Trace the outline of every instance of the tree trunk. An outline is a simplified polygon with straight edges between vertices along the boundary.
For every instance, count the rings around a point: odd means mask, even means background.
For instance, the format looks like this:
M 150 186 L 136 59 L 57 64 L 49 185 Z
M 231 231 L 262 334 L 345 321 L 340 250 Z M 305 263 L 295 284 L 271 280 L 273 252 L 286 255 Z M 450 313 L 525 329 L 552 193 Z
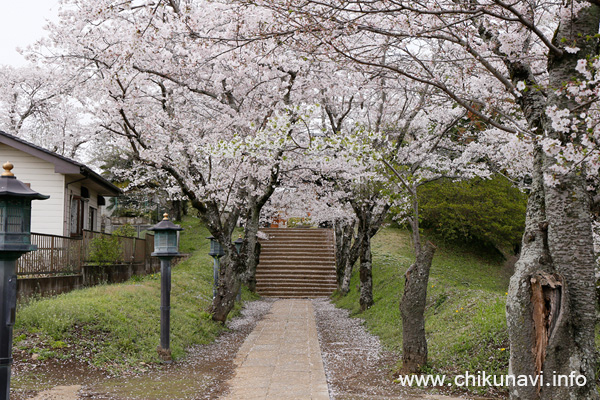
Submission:
M 368 309 L 374 304 L 373 295 L 372 268 L 372 258 L 370 240 L 369 236 L 367 235 L 362 241 L 360 260 L 360 296 L 359 303 L 362 312 Z
M 224 251 L 224 255 L 220 258 L 219 277 L 216 293 L 211 306 L 210 312 L 212 315 L 213 320 L 224 323 L 229 313 L 234 307 L 236 296 L 239 291 L 241 282 L 240 280 L 241 276 L 246 270 L 246 263 L 244 254 L 238 254 L 237 250 L 231 239 L 232 234 L 239 220 L 240 210 L 236 209 L 231 210 L 227 215 L 222 217 L 217 203 L 208 203 L 207 207 L 202 208 L 201 216 L 205 222 L 210 232 L 221 245 Z
M 334 222 L 336 251 L 336 274 L 338 289 L 340 291 L 342 290 L 342 286 L 346 270 L 346 266 L 350 257 L 350 253 L 354 231 L 354 221 L 350 222 L 343 220 Z
M 219 280 L 216 295 L 213 300 L 210 312 L 211 312 L 213 320 L 223 323 L 225 322 L 229 313 L 233 308 L 235 304 L 235 300 L 239 291 L 241 283 L 235 267 L 234 262 L 231 258 L 225 256 L 220 259 Z
M 259 263 L 260 251 L 260 244 L 257 235 L 259 228 L 260 210 L 254 207 L 250 214 L 250 218 L 247 220 L 245 229 L 246 247 L 246 252 L 245 250 L 246 257 L 247 269 L 244 275 L 243 279 L 248 288 L 252 292 L 256 292 L 256 269 Z
M 543 373 L 544 382 L 509 387 L 511 399 L 598 399 L 595 384 L 595 348 L 594 344 L 595 310 L 594 260 L 588 198 L 583 179 L 575 173 L 559 176 L 560 184 L 554 187 L 545 186 L 541 170 L 548 167 L 548 161 L 539 151 L 536 157 L 536 171 L 533 190 L 530 196 L 522 254 L 515 267 L 515 273 L 511 278 L 507 303 L 507 321 L 511 348 L 509 374 L 530 376 L 535 377 Z M 559 375 L 570 376 L 571 372 L 585 377 L 587 385 L 556 385 L 553 378 Z
M 435 246 L 428 241 L 423 247 L 417 250 L 416 259 L 414 264 L 410 266 L 405 275 L 405 285 L 400 307 L 403 335 L 403 352 L 402 356 L 404 373 L 412 373 L 417 372 L 426 364 L 428 355 L 426 338 L 425 333 L 425 319 L 424 315 L 425 309 L 429 274 L 435 250 Z
M 526 224 L 521 258 L 515 266 L 515 273 L 511 279 L 507 304 L 507 321 L 511 351 L 509 369 L 510 374 L 532 376 L 543 374 L 544 381 L 524 386 L 510 386 L 510 399 L 598 399 L 595 378 L 595 356 L 594 333 L 596 319 L 595 310 L 596 299 L 593 248 L 589 199 L 586 189 L 584 167 L 574 166 L 565 174 L 550 170 L 555 161 L 538 150 L 535 159 L 533 188 L 528 204 Z M 577 43 L 578 53 L 550 54 L 548 65 L 550 88 L 559 88 L 574 79 L 577 60 L 597 55 L 597 39 L 590 39 L 597 34 L 600 21 L 600 7 L 592 4 L 575 15 L 568 13 L 563 16 L 552 42 L 559 46 L 563 43 Z M 550 106 L 556 106 L 560 109 L 578 109 L 580 113 L 587 111 L 567 97 L 562 90 L 552 90 L 541 111 Z M 547 118 L 543 122 L 543 127 L 548 136 L 566 145 L 581 138 L 586 132 L 573 132 L 569 135 L 556 132 Z M 559 384 L 554 379 L 560 375 L 572 378 L 583 375 L 578 381 Z M 553 177 L 557 183 L 549 186 L 544 179 L 544 173 Z M 585 380 L 586 385 L 577 385 Z
M 359 229 L 358 235 L 354 236 L 354 240 L 348 254 L 345 264 L 341 287 L 340 292 L 345 296 L 349 291 L 353 268 L 355 264 L 359 257 L 363 234 L 361 233 L 360 224 Z
M 549 259 L 544 221 L 546 222 L 543 178 L 541 170 L 542 160 L 542 149 L 537 149 L 535 157 L 532 189 L 528 201 L 525 229 L 520 257 L 515 266 L 515 271 L 510 281 L 507 302 L 507 319 L 510 347 L 510 353 L 509 374 L 515 374 L 533 377 L 537 375 L 536 369 L 535 340 L 535 329 L 533 323 L 533 306 L 531 302 L 531 277 L 538 271 L 546 271 L 541 261 Z M 510 387 L 511 397 L 515 399 L 538 399 L 537 386 L 517 387 Z
M 183 214 L 184 202 L 181 200 L 173 200 L 171 205 L 172 215 L 171 219 L 173 220 L 180 221 L 182 220 L 184 213 Z

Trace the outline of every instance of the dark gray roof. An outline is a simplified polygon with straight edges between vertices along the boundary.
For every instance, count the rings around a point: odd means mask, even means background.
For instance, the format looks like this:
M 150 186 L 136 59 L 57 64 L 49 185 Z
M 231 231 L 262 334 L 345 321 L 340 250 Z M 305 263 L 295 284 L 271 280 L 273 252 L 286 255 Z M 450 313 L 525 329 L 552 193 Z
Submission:
M 122 190 L 85 165 L 26 141 L 16 136 L 7 133 L 0 130 L 0 142 L 6 145 L 51 163 L 55 165 L 55 172 L 67 175 L 78 175 L 89 180 L 94 183 L 101 189 L 98 193 L 107 196 L 117 196 L 122 193 Z

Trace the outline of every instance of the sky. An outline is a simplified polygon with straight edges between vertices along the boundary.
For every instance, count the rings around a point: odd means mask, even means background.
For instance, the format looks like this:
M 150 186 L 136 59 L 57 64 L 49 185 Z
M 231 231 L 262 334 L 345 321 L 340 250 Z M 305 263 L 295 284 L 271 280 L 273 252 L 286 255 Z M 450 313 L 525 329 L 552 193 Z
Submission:
M 1 0 L 0 19 L 0 64 L 4 64 L 16 66 L 23 66 L 28 62 L 16 51 L 16 47 L 25 47 L 45 35 L 44 27 L 47 20 L 56 20 L 59 0 Z

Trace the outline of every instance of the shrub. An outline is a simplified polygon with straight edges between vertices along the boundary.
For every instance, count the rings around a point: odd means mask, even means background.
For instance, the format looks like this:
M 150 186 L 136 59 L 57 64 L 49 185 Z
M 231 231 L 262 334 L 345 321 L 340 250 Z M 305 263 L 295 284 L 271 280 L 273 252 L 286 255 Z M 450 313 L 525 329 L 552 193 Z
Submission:
M 493 246 L 506 255 L 519 246 L 525 225 L 526 195 L 513 186 L 507 179 L 501 176 L 496 176 L 491 179 L 476 178 L 471 180 L 455 182 L 447 179 L 436 181 L 423 186 L 419 189 L 420 213 L 423 228 L 430 228 L 447 240 L 457 240 Z
M 102 235 L 94 238 L 90 241 L 89 258 L 90 263 L 101 265 L 107 265 L 119 263 L 122 255 L 122 246 L 119 237 L 111 235 Z
M 133 237 L 136 235 L 136 231 L 134 227 L 128 224 L 126 224 L 114 230 L 112 235 L 100 235 L 91 240 L 90 244 L 89 259 L 88 261 L 94 264 L 105 265 L 115 264 L 122 261 L 123 246 L 119 237 Z

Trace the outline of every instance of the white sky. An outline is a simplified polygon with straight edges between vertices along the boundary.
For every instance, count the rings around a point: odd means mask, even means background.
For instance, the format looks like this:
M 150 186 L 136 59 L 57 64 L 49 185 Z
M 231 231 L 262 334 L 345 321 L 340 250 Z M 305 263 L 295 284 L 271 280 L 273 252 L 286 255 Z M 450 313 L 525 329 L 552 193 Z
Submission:
M 46 24 L 46 20 L 55 20 L 57 12 L 59 0 L 0 0 L 0 64 L 4 64 L 16 66 L 21 66 L 26 64 L 26 60 L 16 51 L 16 47 L 20 47 L 24 48 L 46 34 L 43 28 Z

